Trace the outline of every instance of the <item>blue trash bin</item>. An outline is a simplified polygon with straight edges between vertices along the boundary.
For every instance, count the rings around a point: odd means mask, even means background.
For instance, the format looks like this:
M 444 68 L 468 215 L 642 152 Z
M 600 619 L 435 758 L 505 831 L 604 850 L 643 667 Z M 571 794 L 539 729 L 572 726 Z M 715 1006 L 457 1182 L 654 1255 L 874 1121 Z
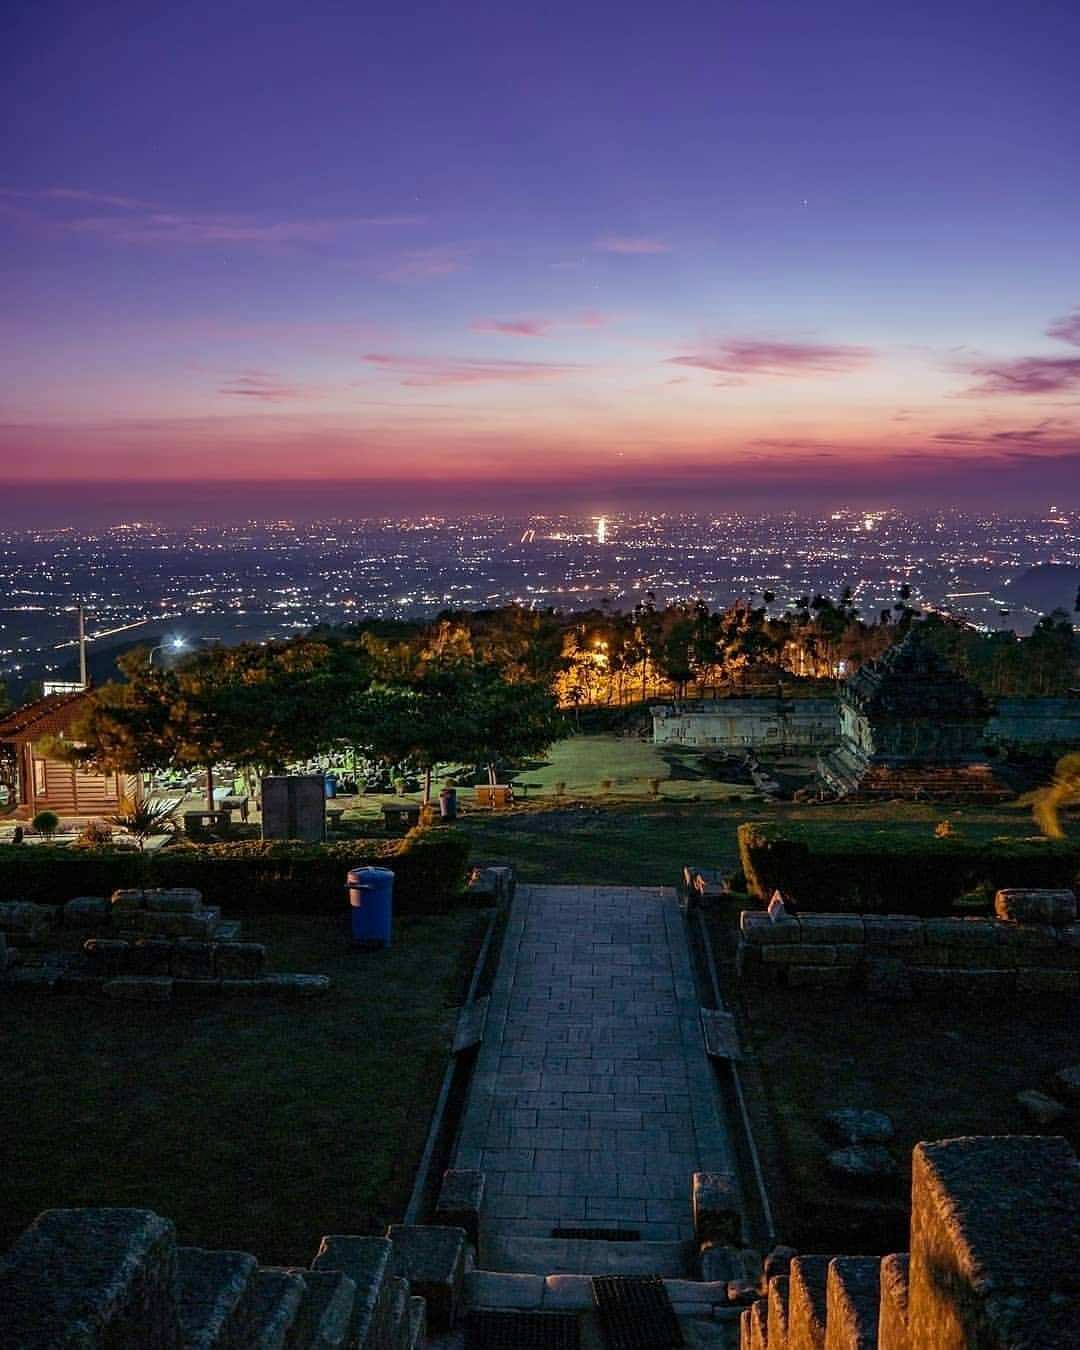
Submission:
M 324 778 L 324 790 L 326 799 L 332 799 L 336 798 L 337 788 L 337 780 L 329 775 Z
M 351 934 L 354 945 L 366 947 L 389 947 L 391 938 L 394 873 L 388 869 L 376 867 L 363 867 L 350 870 L 346 876 L 350 902 Z

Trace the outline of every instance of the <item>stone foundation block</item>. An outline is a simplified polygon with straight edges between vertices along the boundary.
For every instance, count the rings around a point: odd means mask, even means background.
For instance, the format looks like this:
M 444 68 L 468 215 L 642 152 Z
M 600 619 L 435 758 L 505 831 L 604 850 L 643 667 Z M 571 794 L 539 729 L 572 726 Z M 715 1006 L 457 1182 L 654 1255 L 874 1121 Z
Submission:
M 173 991 L 173 979 L 166 977 L 121 976 L 105 981 L 101 991 L 111 998 L 143 1002 L 163 1002 L 171 998 Z
M 769 1283 L 774 1276 L 781 1274 L 785 1275 L 789 1274 L 791 1261 L 798 1255 L 797 1250 L 792 1247 L 784 1245 L 776 1245 L 763 1260 L 761 1276 L 763 1289 L 767 1290 Z
M 126 973 L 128 969 L 128 959 L 130 944 L 124 941 L 108 939 L 88 939 L 83 945 L 87 972 L 91 974 L 112 977 Z
M 925 944 L 924 921 L 917 916 L 899 915 L 865 915 L 864 920 L 864 930 L 866 947 L 875 950 L 917 947 Z
M 0 982 L 0 991 L 8 993 L 52 993 L 57 987 L 62 973 L 60 968 L 45 966 L 15 966 L 8 969 Z
M 199 980 L 215 978 L 213 944 L 195 940 L 179 940 L 173 945 L 170 959 L 171 973 L 174 977 L 187 980 Z
M 811 914 L 801 918 L 802 940 L 804 944 L 857 944 L 861 946 L 865 943 L 865 930 L 862 915 L 832 914 Z
M 215 974 L 222 979 L 243 980 L 257 979 L 263 972 L 266 956 L 266 948 L 260 943 L 216 943 L 213 957 Z
M 1057 929 L 1049 925 L 1002 923 L 995 924 L 999 948 L 1014 951 L 1018 963 L 1025 964 L 1041 959 L 1042 954 L 1056 950 L 1060 943 Z
M 1080 923 L 1071 923 L 1058 929 L 1058 940 L 1066 947 L 1071 950 L 1080 951 Z
M 63 923 L 65 927 L 72 928 L 94 929 L 108 926 L 111 920 L 111 906 L 107 898 L 101 897 L 77 897 L 63 904 Z
M 188 888 L 154 888 L 145 890 L 145 908 L 152 912 L 178 914 L 183 913 L 190 914 L 199 912 L 202 908 L 202 895 L 200 891 Z
M 141 888 L 127 888 L 115 890 L 110 898 L 111 911 L 117 920 L 144 908 L 145 900 L 145 891 Z
M 219 996 L 221 992 L 221 981 L 214 979 L 200 979 L 179 977 L 172 980 L 174 997 L 181 999 L 196 999 Z
M 827 1318 L 825 1350 L 878 1350 L 878 1327 L 880 1298 L 879 1279 L 879 1259 L 872 1257 L 837 1257 L 829 1264 L 826 1290 Z
M 130 916 L 132 926 L 145 935 L 176 939 L 187 938 L 209 940 L 215 932 L 216 916 L 212 911 L 170 913 L 142 910 Z
M 156 939 L 140 939 L 131 944 L 127 957 L 127 970 L 131 975 L 156 976 L 170 975 L 173 946 L 168 941 Z
M 772 1278 L 768 1285 L 766 1309 L 766 1327 L 765 1342 L 770 1350 L 787 1350 L 789 1333 L 790 1287 L 790 1276 L 780 1275 Z
M 393 1244 L 395 1269 L 408 1280 L 414 1292 L 426 1299 L 428 1321 L 433 1331 L 449 1331 L 454 1324 L 465 1271 L 466 1234 L 463 1229 L 455 1227 L 392 1225 L 386 1234 Z
M 234 997 L 245 997 L 260 996 L 265 993 L 264 983 L 261 979 L 245 980 L 221 979 L 220 988 L 223 995 Z
M 1036 994 L 1080 994 L 1080 971 L 1036 968 L 1019 968 L 1016 973 L 1016 987 L 1018 992 Z
M 0 1342 L 24 1350 L 48 1350 L 77 1346 L 81 1350 L 181 1350 L 176 1297 L 176 1245 L 174 1224 L 147 1210 L 129 1209 L 45 1210 L 0 1260 L 0 1306 L 3 1310 Z
M 762 949 L 761 956 L 762 960 L 766 965 L 785 964 L 806 960 L 806 955 L 801 945 L 797 944 L 785 945 L 771 945 Z
M 849 967 L 859 965 L 865 959 L 865 945 L 859 944 L 838 944 L 832 948 L 835 964 Z
M 349 1344 L 363 1350 L 374 1350 L 390 1294 L 389 1279 L 392 1274 L 393 1246 L 387 1238 L 340 1235 L 327 1235 L 322 1238 L 319 1249 L 312 1263 L 313 1271 L 338 1272 L 348 1277 L 355 1287 L 355 1299 Z
M 924 929 L 926 945 L 930 947 L 993 947 L 996 943 L 996 927 L 992 920 L 981 918 L 930 918 L 925 921 Z
M 913 1158 L 909 1330 L 911 1347 L 933 1346 L 937 1350 L 962 1350 L 974 1346 L 1038 1346 L 1040 1350 L 1063 1350 L 1076 1345 L 1076 1315 L 1080 1292 L 1080 1163 L 1064 1138 L 1017 1137 L 963 1138 L 916 1145 Z
M 21 901 L 0 902 L 0 931 L 13 939 L 20 939 L 29 943 L 35 943 L 45 938 L 55 919 L 55 913 L 53 907 Z
M 742 1221 L 740 1196 L 735 1178 L 726 1172 L 694 1172 L 692 1179 L 692 1210 L 695 1240 L 700 1244 L 717 1243 L 738 1246 L 741 1242 Z
M 773 923 L 767 914 L 761 911 L 740 911 L 740 932 L 743 940 L 752 945 L 789 944 L 801 941 L 801 923 Z
M 824 1350 L 826 1330 L 828 1269 L 831 1260 L 830 1256 L 808 1255 L 794 1258 L 791 1264 L 788 1315 L 788 1350 Z
M 917 953 L 919 966 L 946 968 L 952 964 L 962 960 L 962 954 L 955 949 L 947 946 L 931 944 L 927 943 Z
M 1017 973 L 1009 970 L 960 968 L 954 967 L 949 972 L 952 989 L 969 996 L 980 996 L 993 997 L 1008 994 L 1016 989 Z
M 879 1271 L 880 1296 L 878 1326 L 878 1350 L 911 1350 L 908 1332 L 908 1299 L 909 1255 L 904 1253 L 886 1256 L 881 1261 Z
M 852 979 L 853 969 L 848 967 L 807 965 L 792 965 L 787 968 L 787 977 L 789 985 L 796 987 L 804 987 L 821 989 L 846 988 Z
M 476 1170 L 450 1169 L 444 1173 L 435 1210 L 435 1220 L 441 1226 L 464 1229 L 474 1247 L 478 1246 L 480 1214 L 482 1210 L 485 1190 L 485 1172 Z
M 1029 889 L 1009 888 L 996 891 L 994 903 L 995 913 L 1000 920 L 1021 924 L 1065 925 L 1077 921 L 1077 899 L 1073 891 L 1066 889 Z
M 950 972 L 946 967 L 908 966 L 908 973 L 913 989 L 919 994 L 932 997 L 936 997 L 950 992 L 953 987 L 950 982 Z

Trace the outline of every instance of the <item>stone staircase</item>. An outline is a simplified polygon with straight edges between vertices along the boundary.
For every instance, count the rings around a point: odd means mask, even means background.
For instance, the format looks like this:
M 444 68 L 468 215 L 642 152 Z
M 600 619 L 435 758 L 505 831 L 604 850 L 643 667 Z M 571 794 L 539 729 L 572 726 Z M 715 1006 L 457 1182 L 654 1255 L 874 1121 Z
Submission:
M 404 1274 L 411 1264 L 426 1274 L 412 1247 L 424 1248 L 425 1234 L 448 1235 L 459 1264 L 441 1288 L 434 1281 L 434 1317 L 445 1330 L 458 1311 L 454 1294 L 464 1274 L 465 1234 L 460 1230 L 401 1230 L 401 1244 L 388 1237 L 326 1236 L 310 1268 L 263 1267 L 248 1253 L 177 1246 L 173 1223 L 143 1209 L 46 1210 L 21 1236 L 0 1263 L 0 1350 L 248 1350 L 421 1350 L 427 1343 L 427 1301 Z
M 757 1299 L 742 1312 L 739 1350 L 1009 1350 L 1073 1350 L 1080 1342 L 1080 1277 L 1080 1164 L 1065 1138 L 1004 1136 L 961 1138 L 917 1145 L 914 1152 L 910 1252 L 881 1257 L 802 1255 L 780 1248 L 766 1261 Z

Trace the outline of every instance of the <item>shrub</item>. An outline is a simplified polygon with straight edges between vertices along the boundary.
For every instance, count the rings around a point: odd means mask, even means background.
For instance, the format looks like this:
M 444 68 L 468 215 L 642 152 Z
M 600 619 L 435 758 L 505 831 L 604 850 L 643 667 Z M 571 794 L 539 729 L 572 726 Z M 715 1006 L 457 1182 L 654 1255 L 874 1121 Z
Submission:
M 109 825 L 102 821 L 91 821 L 83 826 L 73 845 L 78 848 L 104 848 L 109 846 L 113 839 L 113 832 Z
M 469 848 L 468 837 L 451 829 L 413 830 L 402 839 L 379 841 L 361 840 L 312 845 L 290 841 L 248 841 L 172 847 L 152 856 L 126 850 L 0 847 L 0 899 L 21 899 L 60 904 L 77 895 L 108 895 L 116 889 L 146 885 L 192 887 L 201 891 L 208 904 L 219 904 L 230 913 L 339 913 L 346 905 L 345 880 L 349 869 L 369 864 L 386 866 L 395 872 L 395 911 L 405 914 L 443 912 L 451 907 L 463 886 Z
M 982 885 L 992 892 L 1003 887 L 1070 887 L 1080 867 L 1080 841 L 999 837 L 983 843 L 960 836 L 918 839 L 867 829 L 816 835 L 811 826 L 801 833 L 789 825 L 786 830 L 745 822 L 738 829 L 740 859 L 751 893 L 762 899 L 778 888 L 806 911 L 901 912 L 927 916 L 949 914 L 954 900 Z
M 58 831 L 60 824 L 60 819 L 55 813 L 49 810 L 43 810 L 35 815 L 31 822 L 32 828 L 48 840 Z

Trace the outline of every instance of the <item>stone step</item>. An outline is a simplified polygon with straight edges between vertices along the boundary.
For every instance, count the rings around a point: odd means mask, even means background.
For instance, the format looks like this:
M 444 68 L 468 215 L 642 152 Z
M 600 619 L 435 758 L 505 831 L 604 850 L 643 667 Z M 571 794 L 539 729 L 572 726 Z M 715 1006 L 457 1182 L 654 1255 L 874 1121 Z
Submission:
M 349 1342 L 365 1349 L 374 1345 L 383 1325 L 389 1299 L 393 1257 L 393 1246 L 387 1238 L 331 1234 L 323 1237 L 318 1251 L 312 1263 L 312 1270 L 320 1272 L 337 1272 L 348 1276 L 355 1288 L 353 1315 L 350 1321 L 350 1335 L 355 1339 Z
M 696 1265 L 696 1245 L 691 1242 L 568 1240 L 519 1235 L 512 1230 L 494 1226 L 482 1234 L 480 1264 L 485 1270 L 547 1276 L 558 1274 L 596 1275 L 655 1275 L 667 1278 L 692 1278 Z
M 213 938 L 214 942 L 236 942 L 241 940 L 242 926 L 242 921 L 236 920 L 219 919 L 214 927 Z
M 256 1271 L 253 1281 L 253 1332 L 250 1350 L 286 1350 L 290 1343 L 290 1335 L 306 1295 L 306 1285 L 302 1272 L 278 1267 L 262 1267 Z
M 258 1265 L 254 1256 L 234 1251 L 217 1251 L 194 1248 L 178 1248 L 177 1253 L 179 1288 L 179 1312 L 183 1350 L 236 1350 L 250 1345 L 254 1321 L 254 1278 Z
M 285 1343 L 288 1350 L 343 1350 L 352 1345 L 350 1335 L 356 1300 L 356 1284 L 350 1277 L 338 1271 L 319 1271 L 288 1267 L 288 1272 L 302 1277 L 305 1287 L 302 1301 Z
M 426 1310 L 426 1300 L 418 1295 L 409 1297 L 408 1308 L 408 1338 L 406 1344 L 408 1350 L 423 1350 L 427 1339 Z

